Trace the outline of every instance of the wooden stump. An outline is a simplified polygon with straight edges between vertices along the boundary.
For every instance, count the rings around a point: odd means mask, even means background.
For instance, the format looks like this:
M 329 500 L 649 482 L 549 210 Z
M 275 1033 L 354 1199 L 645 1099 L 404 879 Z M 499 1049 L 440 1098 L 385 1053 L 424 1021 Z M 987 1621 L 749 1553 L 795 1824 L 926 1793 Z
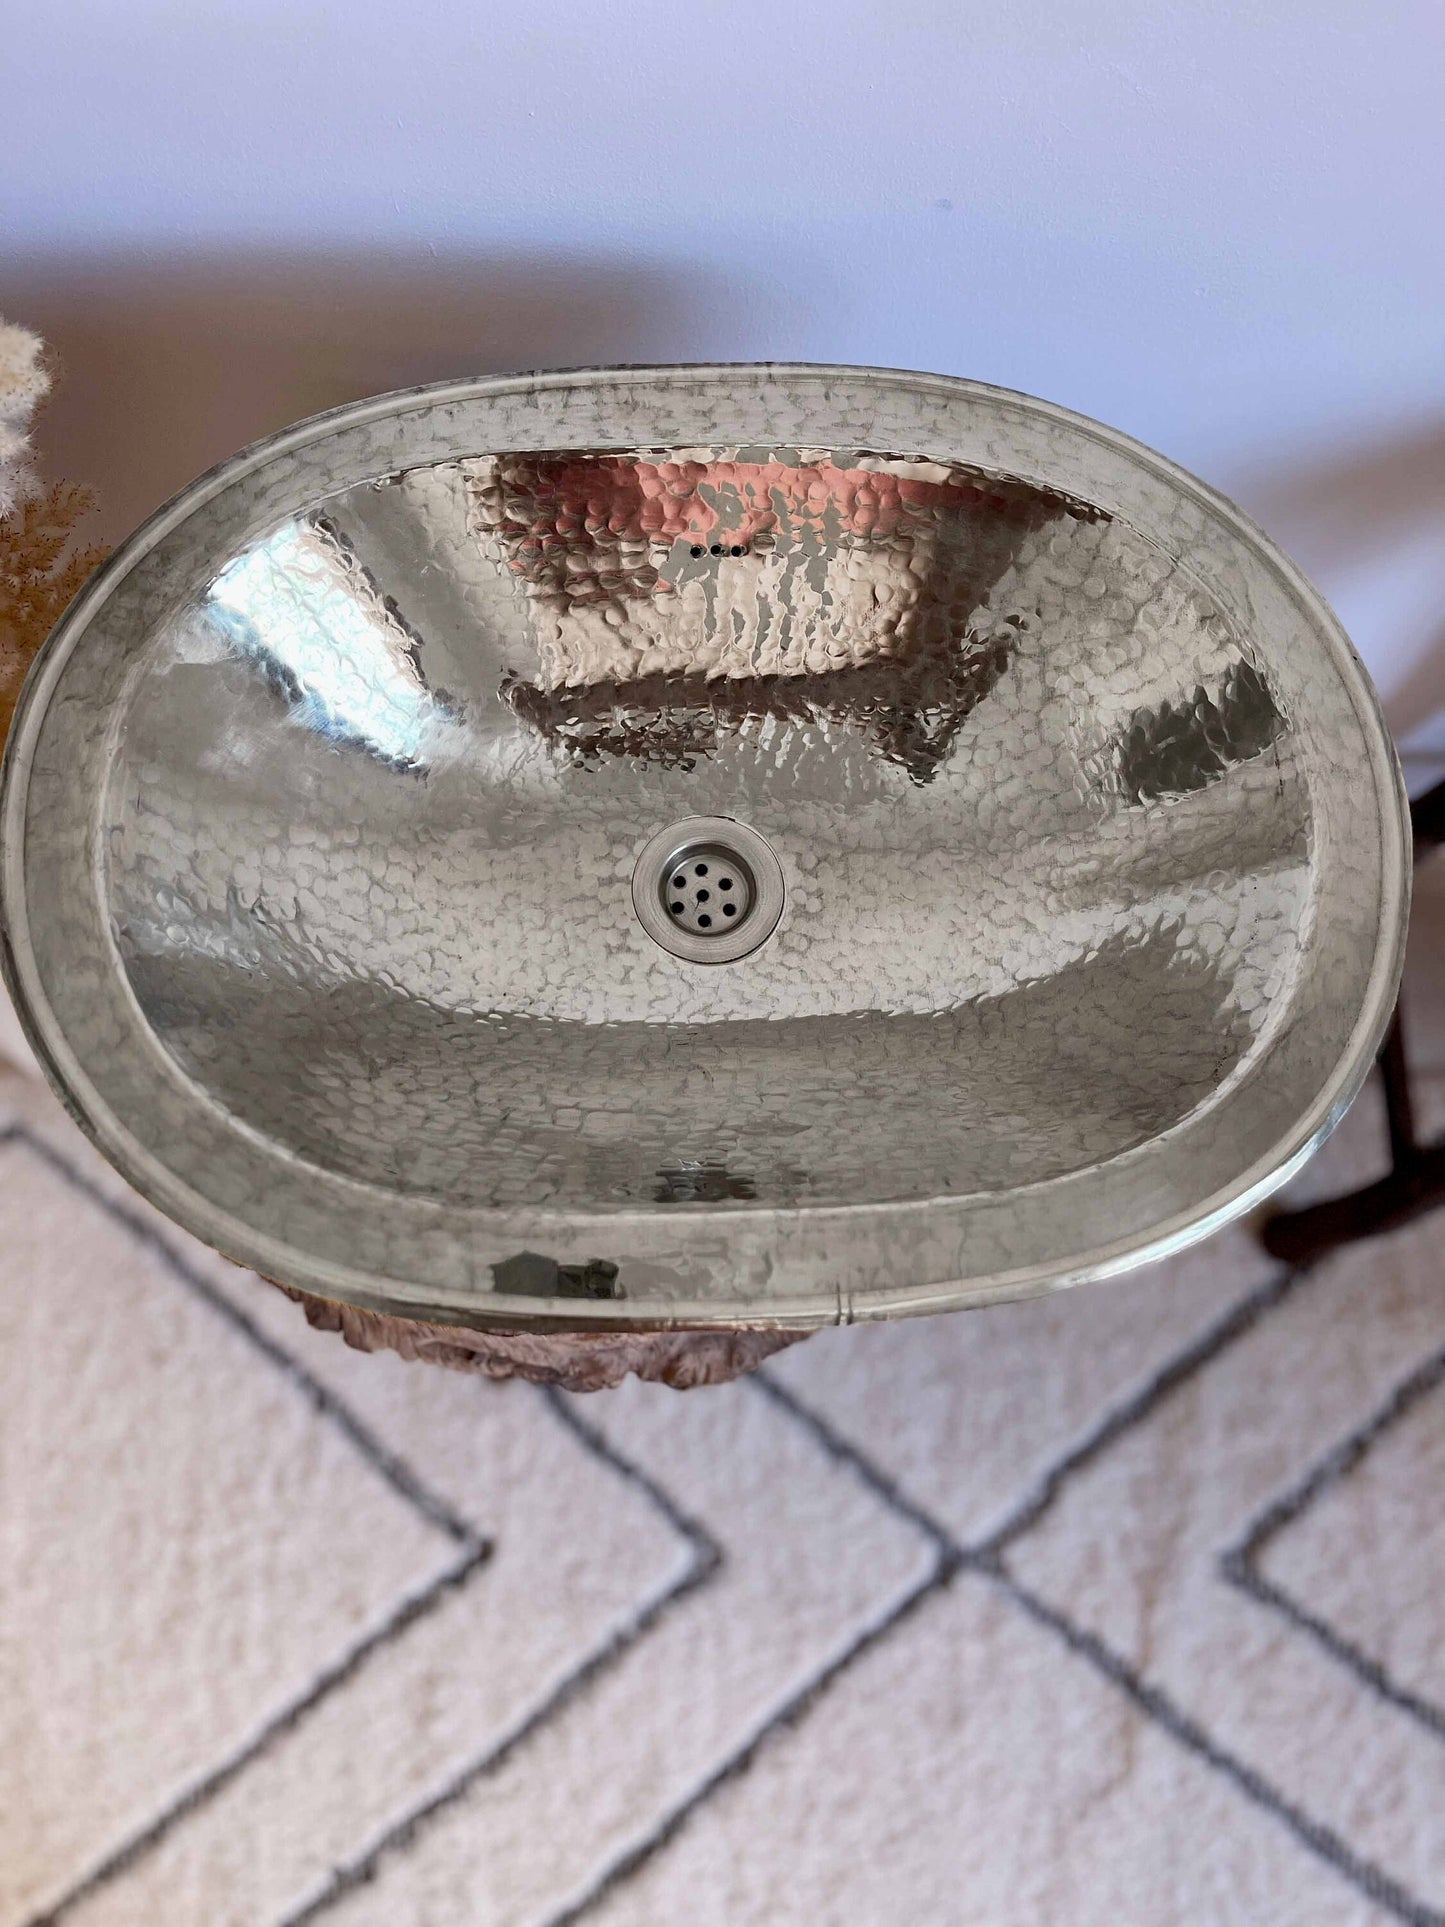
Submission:
M 275 1284 L 301 1307 L 314 1328 L 339 1333 L 347 1344 L 363 1352 L 394 1351 L 401 1356 L 498 1379 L 520 1378 L 577 1392 L 613 1387 L 630 1373 L 680 1389 L 726 1382 L 757 1368 L 767 1357 L 809 1335 L 799 1330 L 775 1330 L 505 1333 L 424 1322 L 370 1311 Z

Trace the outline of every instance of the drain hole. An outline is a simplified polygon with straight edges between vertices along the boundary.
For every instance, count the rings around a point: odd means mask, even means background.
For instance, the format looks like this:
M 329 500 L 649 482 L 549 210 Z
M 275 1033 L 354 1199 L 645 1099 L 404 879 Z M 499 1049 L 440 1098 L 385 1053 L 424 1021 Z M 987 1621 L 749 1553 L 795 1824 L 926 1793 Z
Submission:
M 659 847 L 649 875 L 642 857 L 633 878 L 633 902 L 649 934 L 666 949 L 688 961 L 710 961 L 709 950 L 721 951 L 720 961 L 731 961 L 748 950 L 748 939 L 759 921 L 760 889 L 746 853 L 720 838 L 716 841 L 699 838 L 693 842 Z M 768 925 L 756 941 L 763 941 L 776 922 L 780 901 L 771 910 Z M 741 836 L 753 834 L 727 822 L 718 825 Z M 684 947 L 673 949 L 672 932 Z

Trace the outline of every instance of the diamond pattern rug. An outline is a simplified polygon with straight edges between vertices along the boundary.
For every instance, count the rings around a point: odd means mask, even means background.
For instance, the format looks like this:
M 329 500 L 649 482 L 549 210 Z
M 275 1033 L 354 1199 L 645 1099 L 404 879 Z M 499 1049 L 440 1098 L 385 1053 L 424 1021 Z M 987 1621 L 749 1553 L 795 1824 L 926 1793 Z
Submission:
M 560 1923 L 1145 1923 L 1445 1922 L 1445 1220 L 1428 1221 L 1294 1275 L 1265 1258 L 1246 1227 L 1118 1283 L 965 1316 L 825 1334 L 781 1356 L 750 1382 L 682 1395 L 636 1384 L 581 1400 L 357 1354 L 306 1327 L 297 1308 L 160 1220 L 101 1165 L 40 1085 L 10 1024 L 0 1126 L 0 1927 L 560 1927 Z M 1425 968 L 1445 935 L 1445 888 L 1424 878 L 1409 1008 L 1427 1125 L 1445 1126 L 1445 989 Z M 1373 1174 L 1384 1158 L 1378 1100 L 1371 1089 L 1296 1190 L 1319 1195 Z

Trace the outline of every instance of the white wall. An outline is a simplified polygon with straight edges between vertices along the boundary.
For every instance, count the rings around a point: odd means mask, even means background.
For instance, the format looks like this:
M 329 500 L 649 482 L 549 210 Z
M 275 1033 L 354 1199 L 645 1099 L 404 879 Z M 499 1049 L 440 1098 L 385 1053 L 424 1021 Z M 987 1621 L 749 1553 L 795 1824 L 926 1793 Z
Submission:
M 699 357 L 850 359 L 966 373 L 1049 396 L 1136 432 L 1236 494 L 1293 548 L 1339 605 L 1407 730 L 1445 701 L 1445 14 L 1438 0 L 835 0 L 642 0 L 490 7 L 481 0 L 24 0 L 4 29 L 5 115 L 0 137 L 0 310 L 50 329 L 69 375 L 49 425 L 52 464 L 98 482 L 115 532 L 238 441 L 348 394 L 470 368 Z

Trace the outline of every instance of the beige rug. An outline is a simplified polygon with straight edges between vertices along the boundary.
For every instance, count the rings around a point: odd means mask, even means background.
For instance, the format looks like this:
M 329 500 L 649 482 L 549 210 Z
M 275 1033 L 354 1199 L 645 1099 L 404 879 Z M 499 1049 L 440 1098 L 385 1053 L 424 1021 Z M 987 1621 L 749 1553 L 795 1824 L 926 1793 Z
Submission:
M 308 1330 L 294 1306 L 162 1223 L 105 1171 L 33 1076 L 0 1084 L 0 1927 L 512 1927 L 512 1923 L 878 1923 L 1352 1923 L 1445 1919 L 1445 1216 L 1291 1278 L 1238 1229 L 1166 1266 L 1047 1302 L 812 1339 L 748 1384 L 682 1395 L 639 1385 L 577 1401 L 356 1354 Z M 1379 1106 L 1372 1090 L 1304 1181 L 1318 1193 L 1379 1167 Z M 1416 982 L 1415 1043 L 1438 1126 L 1445 1118 L 1445 980 Z M 1445 894 L 1433 877 L 1416 923 L 1417 961 L 1442 954 Z

